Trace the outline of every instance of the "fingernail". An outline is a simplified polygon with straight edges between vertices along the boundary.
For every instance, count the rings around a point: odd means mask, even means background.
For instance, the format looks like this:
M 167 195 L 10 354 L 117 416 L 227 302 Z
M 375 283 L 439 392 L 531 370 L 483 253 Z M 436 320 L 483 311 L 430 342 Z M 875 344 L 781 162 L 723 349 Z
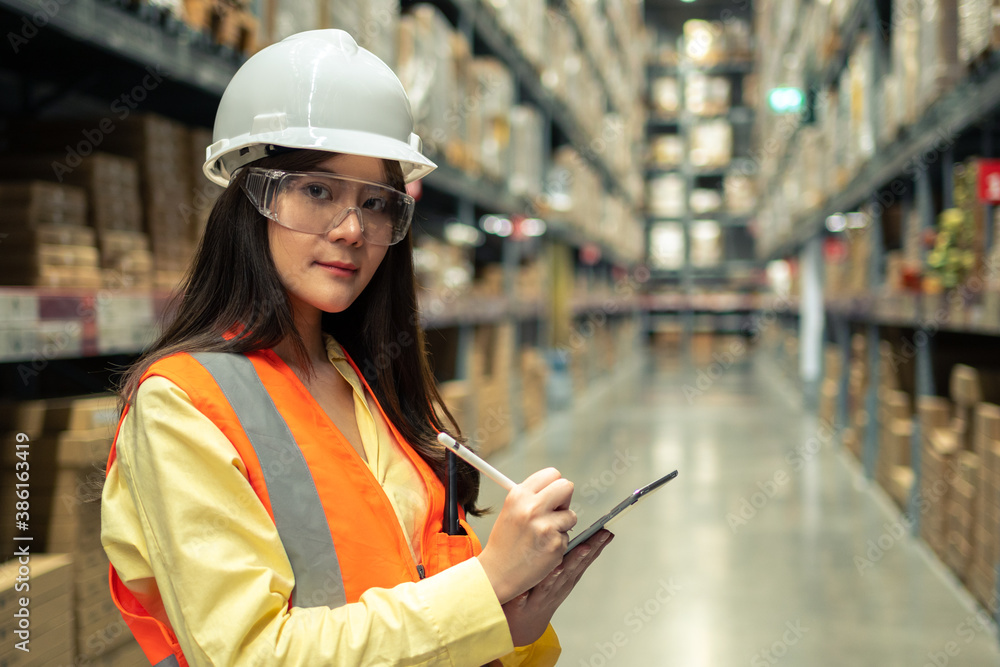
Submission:
M 561 567 L 556 569 L 552 572 L 553 576 L 553 577 L 557 577 L 561 575 L 562 571 L 563 571 Z
M 602 544 L 606 542 L 610 537 L 610 534 L 603 534 L 599 539 L 599 543 Z
M 590 553 L 591 549 L 589 546 L 587 547 L 581 547 L 579 555 L 580 560 L 581 559 L 588 555 Z

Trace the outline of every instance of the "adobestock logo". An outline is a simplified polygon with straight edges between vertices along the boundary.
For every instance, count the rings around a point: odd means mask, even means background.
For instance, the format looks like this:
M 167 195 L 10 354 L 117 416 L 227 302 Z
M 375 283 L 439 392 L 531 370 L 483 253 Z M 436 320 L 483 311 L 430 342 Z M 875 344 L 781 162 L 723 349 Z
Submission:
M 772 643 L 770 647 L 763 649 L 754 655 L 750 661 L 751 667 L 768 667 L 776 664 L 787 655 L 790 648 L 798 644 L 810 628 L 803 627 L 800 620 L 785 622 L 786 629 L 779 640 Z
M 629 449 L 617 451 L 613 462 L 610 466 L 597 475 L 589 479 L 581 488 L 581 492 L 584 498 L 588 503 L 593 504 L 616 482 L 618 478 L 626 473 L 639 459 L 631 453 Z

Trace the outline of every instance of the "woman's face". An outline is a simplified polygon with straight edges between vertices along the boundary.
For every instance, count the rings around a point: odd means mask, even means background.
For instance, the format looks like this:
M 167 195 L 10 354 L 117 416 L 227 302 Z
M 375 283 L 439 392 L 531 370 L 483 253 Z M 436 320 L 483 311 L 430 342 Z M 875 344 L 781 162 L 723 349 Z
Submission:
M 293 231 L 270 220 L 268 233 L 271 253 L 281 281 L 290 296 L 293 307 L 297 310 L 303 306 L 312 307 L 324 312 L 341 312 L 348 308 L 366 287 L 386 254 L 388 247 L 371 244 L 363 238 L 357 213 L 353 212 L 326 236 Z M 385 182 L 384 171 L 380 159 L 348 155 L 336 155 L 309 171 L 323 171 L 376 182 Z

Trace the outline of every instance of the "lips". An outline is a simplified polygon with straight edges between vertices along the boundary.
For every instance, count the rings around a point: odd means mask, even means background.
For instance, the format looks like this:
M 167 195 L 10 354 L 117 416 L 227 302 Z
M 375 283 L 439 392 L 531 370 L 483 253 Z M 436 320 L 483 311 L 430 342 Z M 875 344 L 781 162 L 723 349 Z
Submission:
M 338 275 L 346 276 L 355 274 L 358 270 L 358 267 L 352 263 L 335 261 L 329 262 L 323 262 L 317 261 L 316 264 L 325 270 Z

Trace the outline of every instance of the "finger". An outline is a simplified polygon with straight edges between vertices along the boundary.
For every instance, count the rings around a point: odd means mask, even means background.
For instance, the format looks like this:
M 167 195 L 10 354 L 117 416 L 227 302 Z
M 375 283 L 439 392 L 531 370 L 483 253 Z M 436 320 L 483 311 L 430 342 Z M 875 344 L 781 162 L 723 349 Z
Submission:
M 575 585 L 589 568 L 593 564 L 613 538 L 611 535 L 606 541 L 587 553 L 583 554 L 573 567 L 571 572 L 567 572 L 567 576 L 573 580 L 573 585 Z
M 566 509 L 552 512 L 548 517 L 554 527 L 560 532 L 567 533 L 576 525 L 578 519 L 576 513 L 572 510 Z
M 569 577 L 575 577 L 584 571 L 600 554 L 614 536 L 610 531 L 601 530 L 585 542 L 574 549 L 564 557 L 563 564 Z
M 557 566 L 545 579 L 532 590 L 533 595 L 537 594 L 543 597 L 548 597 L 555 586 L 561 583 L 564 578 L 562 576 L 562 568 Z
M 566 509 L 569 505 L 573 494 L 574 486 L 572 482 L 564 478 L 560 478 L 553 481 L 542 489 L 537 492 L 540 501 L 545 508 L 553 510 Z
M 554 468 L 550 467 L 538 471 L 526 478 L 519 486 L 533 493 L 537 493 L 562 477 L 560 472 Z

